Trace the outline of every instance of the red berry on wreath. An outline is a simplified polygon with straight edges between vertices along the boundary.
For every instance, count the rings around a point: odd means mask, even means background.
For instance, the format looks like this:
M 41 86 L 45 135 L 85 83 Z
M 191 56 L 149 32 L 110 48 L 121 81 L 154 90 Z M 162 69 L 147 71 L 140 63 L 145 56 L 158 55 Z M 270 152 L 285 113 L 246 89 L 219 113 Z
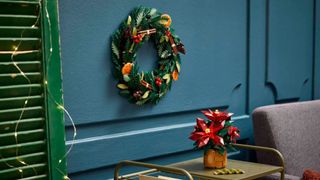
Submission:
M 162 81 L 161 78 L 157 77 L 156 79 L 155 77 L 155 83 L 158 87 L 162 85 Z
M 163 84 L 162 83 L 161 81 L 157 81 L 155 82 L 158 87 L 159 87 Z
M 143 38 L 144 37 L 140 34 L 139 34 L 135 36 L 133 36 L 134 43 L 135 42 L 137 44 L 141 42 Z

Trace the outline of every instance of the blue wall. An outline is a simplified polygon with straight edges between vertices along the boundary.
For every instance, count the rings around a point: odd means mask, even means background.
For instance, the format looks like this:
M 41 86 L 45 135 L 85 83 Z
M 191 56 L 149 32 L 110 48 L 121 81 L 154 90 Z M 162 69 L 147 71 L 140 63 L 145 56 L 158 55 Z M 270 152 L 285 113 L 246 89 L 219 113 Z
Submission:
M 319 25 L 320 15 L 320 2 L 316 0 L 205 0 L 198 1 L 188 0 L 165 0 L 161 1 L 151 0 L 61 0 L 59 3 L 60 11 L 61 41 L 65 106 L 73 117 L 78 129 L 76 144 L 68 158 L 68 170 L 72 179 L 102 179 L 111 178 L 115 162 L 127 159 L 164 164 L 200 156 L 202 153 L 192 151 L 192 142 L 186 138 L 192 130 L 197 116 L 201 116 L 199 110 L 209 108 L 226 108 L 235 114 L 234 119 L 241 130 L 242 142 L 252 142 L 252 130 L 250 114 L 255 107 L 268 104 L 306 100 L 320 98 L 320 38 L 320 29 Z M 176 32 L 181 38 L 187 50 L 187 55 L 182 56 L 182 72 L 178 81 L 174 82 L 172 89 L 156 106 L 138 106 L 130 104 L 123 98 L 118 95 L 116 84 L 111 72 L 110 37 L 132 9 L 139 5 L 154 7 L 171 15 Z M 145 45 L 138 53 L 138 63 L 145 70 L 151 70 L 156 60 L 153 46 Z M 72 134 L 72 128 L 67 121 L 68 140 Z

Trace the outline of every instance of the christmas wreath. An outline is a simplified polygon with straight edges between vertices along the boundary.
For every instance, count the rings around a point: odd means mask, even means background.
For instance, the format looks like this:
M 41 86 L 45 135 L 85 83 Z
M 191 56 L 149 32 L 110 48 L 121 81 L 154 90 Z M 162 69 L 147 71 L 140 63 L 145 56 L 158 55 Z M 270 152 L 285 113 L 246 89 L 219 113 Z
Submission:
M 181 62 L 179 52 L 185 54 L 185 49 L 178 36 L 174 35 L 174 31 L 171 27 L 171 17 L 167 14 L 162 14 L 153 8 L 139 7 L 133 10 L 125 21 L 123 21 L 119 28 L 112 36 L 112 41 L 111 45 L 112 53 L 112 60 L 114 67 L 114 74 L 118 82 L 117 86 L 120 90 L 120 95 L 128 98 L 128 101 L 135 104 L 140 105 L 147 103 L 157 103 L 167 92 L 171 88 L 172 80 L 177 81 L 179 75 Z M 153 41 L 158 52 L 157 68 L 149 72 L 139 72 L 139 68 L 136 62 L 136 53 L 141 46 L 149 39 Z

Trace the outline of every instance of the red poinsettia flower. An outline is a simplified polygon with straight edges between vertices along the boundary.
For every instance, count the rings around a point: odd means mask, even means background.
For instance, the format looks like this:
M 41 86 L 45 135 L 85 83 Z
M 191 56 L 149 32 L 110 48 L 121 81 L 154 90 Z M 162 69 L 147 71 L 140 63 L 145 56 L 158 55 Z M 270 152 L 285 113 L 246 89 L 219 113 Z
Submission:
M 228 129 L 228 135 L 230 135 L 230 141 L 235 143 L 237 137 L 238 139 L 240 137 L 239 130 L 238 128 L 233 126 L 229 126 Z
M 224 127 L 220 125 L 218 125 L 218 126 L 213 123 L 210 123 L 210 125 L 208 127 L 205 121 L 201 118 L 197 118 L 197 124 L 195 127 L 195 129 L 191 134 L 189 138 L 194 141 L 196 141 L 199 148 L 200 148 L 208 144 L 210 139 L 213 140 L 214 144 L 219 145 L 224 145 L 224 139 L 217 135 L 217 133 Z
M 219 110 L 211 111 L 209 108 L 207 112 L 206 110 L 201 111 L 208 119 L 212 121 L 217 123 L 218 122 L 222 123 L 226 120 L 230 120 L 230 119 L 233 114 L 234 113 L 223 112 L 217 111 Z

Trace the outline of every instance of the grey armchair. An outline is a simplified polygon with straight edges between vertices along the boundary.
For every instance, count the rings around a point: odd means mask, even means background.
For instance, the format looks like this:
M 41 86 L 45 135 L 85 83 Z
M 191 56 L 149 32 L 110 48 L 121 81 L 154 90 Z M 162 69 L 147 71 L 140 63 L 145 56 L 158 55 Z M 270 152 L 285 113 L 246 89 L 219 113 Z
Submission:
M 280 151 L 284 155 L 286 169 L 285 170 L 286 174 L 286 179 L 300 179 L 302 176 L 305 169 L 312 169 L 320 172 L 320 100 L 316 100 L 314 101 L 310 101 L 273 105 L 260 107 L 254 110 L 253 115 L 254 136 L 256 145 L 270 147 L 274 148 Z M 257 152 L 257 158 L 258 162 L 276 165 L 279 164 L 278 160 L 268 153 Z

